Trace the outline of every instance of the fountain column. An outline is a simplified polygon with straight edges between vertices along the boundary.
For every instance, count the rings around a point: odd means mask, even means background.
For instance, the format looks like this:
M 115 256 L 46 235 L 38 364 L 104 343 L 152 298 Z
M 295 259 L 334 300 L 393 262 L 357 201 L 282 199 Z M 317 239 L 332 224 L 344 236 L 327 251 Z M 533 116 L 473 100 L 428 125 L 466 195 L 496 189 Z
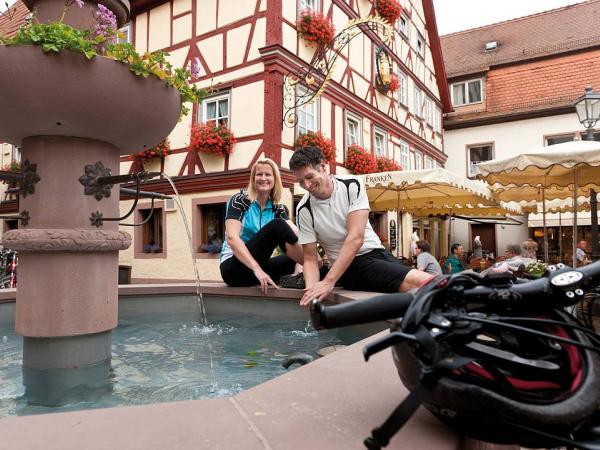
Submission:
M 153 146 L 166 137 L 177 123 L 181 108 L 179 92 L 156 77 L 143 78 L 132 73 L 127 65 L 101 56 L 89 60 L 82 54 L 64 50 L 59 53 L 44 53 L 39 46 L 0 46 L 0 95 L 3 105 L 0 115 L 0 140 L 21 146 L 24 165 L 34 165 L 39 179 L 32 191 L 20 194 L 19 209 L 30 220 L 3 235 L 3 245 L 19 251 L 18 284 L 16 310 L 16 332 L 24 337 L 23 372 L 27 402 L 51 406 L 68 402 L 70 394 L 79 395 L 83 390 L 107 388 L 111 353 L 111 330 L 117 326 L 118 298 L 118 251 L 129 247 L 131 240 L 129 234 L 118 231 L 118 222 L 106 221 L 98 228 L 90 220 L 92 213 L 100 212 L 105 218 L 119 217 L 119 185 L 114 186 L 97 196 L 86 195 L 79 178 L 86 173 L 86 166 L 100 163 L 114 175 L 119 174 L 119 156 Z M 28 7 L 37 7 L 39 22 L 55 20 L 61 16 L 65 4 L 59 0 L 27 0 Z M 92 3 L 87 2 L 83 10 L 72 4 L 63 21 L 73 26 L 88 27 L 92 25 Z M 129 18 L 129 3 L 117 0 L 100 0 L 116 13 L 119 27 Z

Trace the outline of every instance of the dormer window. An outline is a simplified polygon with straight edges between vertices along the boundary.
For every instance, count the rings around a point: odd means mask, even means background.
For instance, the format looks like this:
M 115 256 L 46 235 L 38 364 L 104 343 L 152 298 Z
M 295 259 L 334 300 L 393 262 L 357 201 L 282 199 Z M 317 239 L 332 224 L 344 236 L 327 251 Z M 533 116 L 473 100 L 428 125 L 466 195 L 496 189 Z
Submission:
M 485 50 L 486 52 L 490 52 L 496 50 L 498 46 L 498 45 L 497 41 L 490 41 L 485 44 Z
M 483 101 L 482 85 L 482 79 L 476 79 L 451 84 L 452 102 L 454 107 L 472 104 L 479 103 Z

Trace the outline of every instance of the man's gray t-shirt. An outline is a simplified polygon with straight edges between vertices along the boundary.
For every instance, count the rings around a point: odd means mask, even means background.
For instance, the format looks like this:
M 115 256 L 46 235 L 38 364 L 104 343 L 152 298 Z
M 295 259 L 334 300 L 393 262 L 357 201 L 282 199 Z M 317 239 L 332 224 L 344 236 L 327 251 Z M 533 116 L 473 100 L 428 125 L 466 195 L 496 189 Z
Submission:
M 442 271 L 441 267 L 436 259 L 430 253 L 426 252 L 421 252 L 417 257 L 417 268 L 420 269 L 422 268 L 425 272 L 434 275 L 442 275 Z

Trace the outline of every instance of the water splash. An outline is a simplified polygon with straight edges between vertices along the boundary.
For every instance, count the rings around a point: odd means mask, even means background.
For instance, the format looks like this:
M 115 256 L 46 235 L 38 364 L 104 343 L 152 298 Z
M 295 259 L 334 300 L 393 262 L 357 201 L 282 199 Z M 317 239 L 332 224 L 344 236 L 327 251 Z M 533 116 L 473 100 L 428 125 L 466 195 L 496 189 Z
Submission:
M 185 211 L 178 192 L 174 183 L 170 177 L 167 174 L 161 173 L 170 184 L 175 194 L 175 200 L 179 208 L 188 238 L 189 248 L 196 280 L 196 294 L 200 308 L 201 316 L 201 323 L 205 326 L 209 325 L 208 324 L 203 296 L 201 292 L 200 278 L 192 242 L 192 238 L 189 225 Z
M 175 195 L 175 199 L 184 224 L 188 240 L 191 259 L 196 279 L 196 295 L 200 309 L 200 320 L 203 326 L 202 329 L 209 329 L 209 328 L 203 296 L 201 291 L 200 278 L 193 246 L 189 223 L 177 189 L 172 179 L 166 174 L 162 172 L 162 175 L 170 184 Z M 208 352 L 210 360 L 210 368 L 213 380 L 210 392 L 213 393 L 219 388 L 215 371 L 213 356 L 213 349 L 209 338 L 210 332 L 206 333 L 207 336 Z

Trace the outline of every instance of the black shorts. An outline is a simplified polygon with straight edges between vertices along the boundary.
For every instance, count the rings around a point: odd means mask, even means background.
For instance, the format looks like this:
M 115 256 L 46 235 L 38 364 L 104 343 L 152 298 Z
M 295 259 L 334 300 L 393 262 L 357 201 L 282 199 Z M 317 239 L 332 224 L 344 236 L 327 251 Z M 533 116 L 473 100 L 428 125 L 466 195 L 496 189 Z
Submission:
M 401 264 L 399 260 L 391 255 L 387 250 L 379 249 L 375 249 L 365 254 L 355 257 L 351 264 L 342 276 L 340 280 L 344 288 L 350 290 L 371 291 L 375 292 L 390 293 L 398 292 L 399 288 L 407 274 L 413 269 L 405 265 Z

